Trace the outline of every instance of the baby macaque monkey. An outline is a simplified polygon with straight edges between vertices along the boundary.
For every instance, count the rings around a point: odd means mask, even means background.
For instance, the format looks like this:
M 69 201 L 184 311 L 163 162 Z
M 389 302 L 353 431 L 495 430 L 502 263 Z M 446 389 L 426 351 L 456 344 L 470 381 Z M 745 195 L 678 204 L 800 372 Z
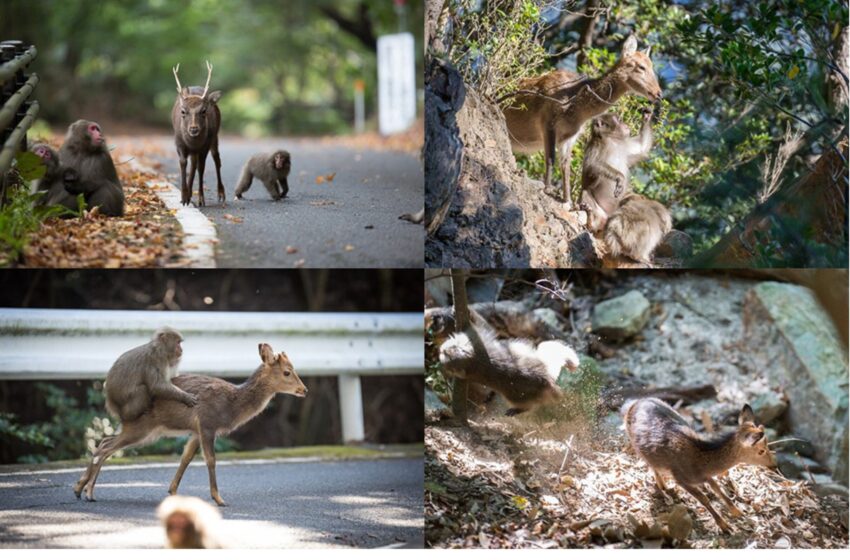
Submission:
M 656 248 L 672 227 L 671 217 L 667 209 L 661 204 L 636 194 L 630 194 L 622 200 L 617 209 L 610 216 L 606 224 L 603 237 L 608 248 L 609 256 L 616 257 L 624 256 L 648 266 L 652 266 L 652 255 Z
M 45 193 L 38 204 L 45 206 L 59 205 L 72 210 L 78 210 L 77 198 L 68 190 L 69 185 L 72 189 L 74 182 L 78 180 L 78 175 L 75 170 L 65 167 L 60 164 L 58 153 L 52 148 L 45 144 L 35 144 L 30 150 L 41 159 L 46 168 L 45 174 L 37 183 L 37 190 Z
M 439 358 L 446 375 L 462 378 L 487 386 L 500 393 L 509 403 L 511 407 L 506 414 L 512 416 L 531 409 L 537 406 L 555 402 L 561 398 L 562 393 L 557 381 L 563 366 L 574 372 L 579 366 L 579 358 L 573 349 L 559 341 L 545 341 L 535 347 L 527 341 L 515 339 L 505 341 L 497 339 L 495 333 L 479 314 L 470 308 L 470 326 L 464 332 L 454 334 L 441 345 Z
M 218 510 L 199 498 L 173 495 L 165 499 L 157 509 L 157 516 L 165 529 L 166 537 L 166 548 L 175 549 L 218 549 L 223 547 L 218 538 L 219 527 L 221 520 L 221 515 Z
M 104 390 L 107 410 L 123 422 L 134 421 L 149 409 L 154 399 L 166 399 L 179 401 L 188 406 L 197 405 L 197 397 L 174 386 L 170 380 L 177 374 L 177 369 L 182 353 L 181 343 L 183 339 L 179 332 L 168 327 L 163 327 L 156 332 L 150 342 L 127 351 L 117 359 L 107 374 Z
M 273 200 L 277 201 L 286 197 L 289 189 L 288 180 L 291 164 L 290 153 L 284 150 L 279 150 L 271 154 L 257 154 L 251 157 L 244 166 L 235 193 L 235 199 L 242 199 L 242 194 L 248 191 L 255 176 L 262 182 Z
M 588 213 L 587 227 L 590 232 L 597 233 L 602 231 L 607 220 L 617 207 L 621 199 L 631 191 L 629 180 L 629 169 L 648 155 L 652 147 L 651 110 L 644 113 L 644 119 L 639 136 L 630 136 L 630 128 L 614 114 L 606 113 L 593 121 L 590 138 L 586 148 L 582 168 L 582 189 L 580 207 Z

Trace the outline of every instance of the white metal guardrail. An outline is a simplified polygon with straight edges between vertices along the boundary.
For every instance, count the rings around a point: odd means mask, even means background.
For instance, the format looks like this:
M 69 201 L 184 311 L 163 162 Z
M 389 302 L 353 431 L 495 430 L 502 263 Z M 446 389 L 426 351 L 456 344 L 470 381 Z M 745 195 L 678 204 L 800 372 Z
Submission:
M 167 325 L 180 331 L 185 339 L 179 372 L 231 377 L 248 377 L 260 363 L 257 346 L 261 342 L 270 343 L 275 350 L 286 352 L 300 376 L 338 376 L 343 437 L 346 442 L 364 439 L 363 411 L 360 375 L 422 375 L 424 371 L 424 351 L 422 341 L 422 315 L 418 313 L 282 313 L 127 311 L 0 308 L 0 380 L 54 380 L 103 379 L 115 359 L 126 350 L 147 342 L 157 328 Z

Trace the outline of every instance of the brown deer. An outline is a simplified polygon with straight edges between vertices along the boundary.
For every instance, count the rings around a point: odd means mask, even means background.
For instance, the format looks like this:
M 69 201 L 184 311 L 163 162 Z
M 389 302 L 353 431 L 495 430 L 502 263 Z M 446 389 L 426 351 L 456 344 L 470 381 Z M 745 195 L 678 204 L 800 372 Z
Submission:
M 218 195 L 218 202 L 223 206 L 225 202 L 225 192 L 221 177 L 221 163 L 218 144 L 218 134 L 221 122 L 221 114 L 217 103 L 221 96 L 221 91 L 208 92 L 213 66 L 207 61 L 208 74 L 206 84 L 203 88 L 198 86 L 182 87 L 178 76 L 179 64 L 172 69 L 177 85 L 178 96 L 172 110 L 172 123 L 175 135 L 175 141 L 180 163 L 182 204 L 187 205 L 191 203 L 195 171 L 199 172 L 199 206 L 205 206 L 203 181 L 207 154 L 211 151 L 216 170 Z M 186 173 L 187 158 L 191 158 L 188 183 Z
M 623 94 L 634 93 L 654 101 L 661 100 L 662 93 L 649 56 L 650 48 L 643 52 L 637 51 L 637 40 L 631 35 L 623 45 L 620 61 L 601 78 L 591 79 L 567 70 L 555 70 L 540 76 L 522 81 L 511 104 L 503 110 L 513 151 L 517 153 L 532 154 L 544 149 L 545 161 L 544 185 L 550 188 L 556 148 L 560 151 L 560 165 L 563 176 L 563 197 L 568 207 L 572 207 L 570 192 L 570 168 L 572 148 L 587 121 L 609 110 Z
M 248 380 L 238 386 L 214 377 L 195 375 L 181 375 L 173 378 L 173 385 L 197 396 L 198 404 L 191 408 L 173 400 L 155 399 L 150 409 L 137 419 L 122 424 L 120 433 L 104 438 L 97 447 L 88 467 L 73 489 L 79 499 L 84 489 L 86 501 L 94 501 L 93 491 L 98 474 L 104 462 L 118 450 L 153 442 L 163 436 L 190 434 L 177 471 L 169 489 L 169 494 L 175 494 L 184 472 L 199 448 L 203 451 L 209 475 L 211 497 L 220 506 L 226 505 L 219 494 L 216 480 L 214 443 L 217 435 L 229 433 L 258 415 L 278 392 L 302 397 L 306 396 L 307 390 L 285 353 L 275 354 L 270 345 L 263 343 L 258 346 L 262 363 Z
M 740 463 L 776 468 L 775 456 L 769 449 L 763 425 L 756 425 L 754 414 L 750 406 L 745 403 L 739 415 L 737 429 L 713 435 L 701 435 L 695 432 L 684 418 L 670 406 L 655 397 L 631 401 L 624 406 L 626 429 L 632 448 L 649 466 L 662 493 L 668 494 L 661 473 L 669 473 L 678 484 L 697 499 L 711 514 L 722 531 L 729 532 L 729 526 L 722 516 L 713 508 L 709 499 L 700 488 L 706 483 L 726 505 L 734 518 L 743 515 L 713 478 Z

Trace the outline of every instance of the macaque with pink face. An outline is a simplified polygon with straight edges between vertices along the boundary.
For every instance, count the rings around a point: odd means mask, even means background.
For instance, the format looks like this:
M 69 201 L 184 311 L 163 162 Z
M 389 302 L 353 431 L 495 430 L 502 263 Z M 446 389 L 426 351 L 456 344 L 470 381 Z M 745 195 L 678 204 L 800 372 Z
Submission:
M 73 194 L 83 193 L 88 207 L 100 206 L 101 213 L 111 216 L 121 216 L 124 212 L 124 197 L 123 190 L 110 154 L 100 125 L 91 121 L 79 120 L 69 126 L 67 135 L 59 155 L 63 165 L 76 171 L 79 177 L 74 186 L 67 189 Z
M 37 190 L 45 193 L 37 204 L 47 206 L 59 205 L 75 211 L 78 206 L 75 196 L 66 188 L 71 185 L 72 189 L 78 177 L 75 170 L 60 165 L 59 157 L 56 151 L 46 144 L 36 144 L 29 150 L 41 159 L 46 168 L 44 176 L 39 179 L 37 185 Z

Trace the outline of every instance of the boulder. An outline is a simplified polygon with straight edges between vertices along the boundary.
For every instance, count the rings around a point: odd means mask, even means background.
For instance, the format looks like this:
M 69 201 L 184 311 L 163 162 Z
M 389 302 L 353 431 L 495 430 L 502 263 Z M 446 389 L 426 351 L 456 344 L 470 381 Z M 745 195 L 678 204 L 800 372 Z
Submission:
M 679 230 L 671 230 L 662 240 L 655 251 L 654 256 L 662 258 L 673 258 L 683 261 L 689 259 L 693 254 L 693 241 L 689 235 Z
M 606 339 L 618 341 L 630 338 L 639 333 L 650 319 L 650 302 L 638 290 L 633 290 L 621 296 L 601 302 L 595 306 L 592 317 L 592 331 Z
M 771 425 L 782 417 L 788 407 L 788 402 L 783 395 L 771 391 L 762 394 L 751 401 L 750 404 L 755 414 L 757 420 L 760 424 Z
M 439 397 L 434 391 L 429 388 L 425 388 L 425 409 L 426 413 L 441 413 L 445 411 L 448 412 L 449 408 Z
M 791 430 L 813 444 L 815 458 L 829 468 L 835 480 L 846 485 L 848 481 L 848 387 L 846 351 L 839 339 L 833 324 L 810 290 L 800 286 L 775 282 L 763 282 L 747 292 L 744 303 L 744 341 L 756 360 L 767 374 L 772 385 L 783 385 L 789 401 L 786 419 Z

